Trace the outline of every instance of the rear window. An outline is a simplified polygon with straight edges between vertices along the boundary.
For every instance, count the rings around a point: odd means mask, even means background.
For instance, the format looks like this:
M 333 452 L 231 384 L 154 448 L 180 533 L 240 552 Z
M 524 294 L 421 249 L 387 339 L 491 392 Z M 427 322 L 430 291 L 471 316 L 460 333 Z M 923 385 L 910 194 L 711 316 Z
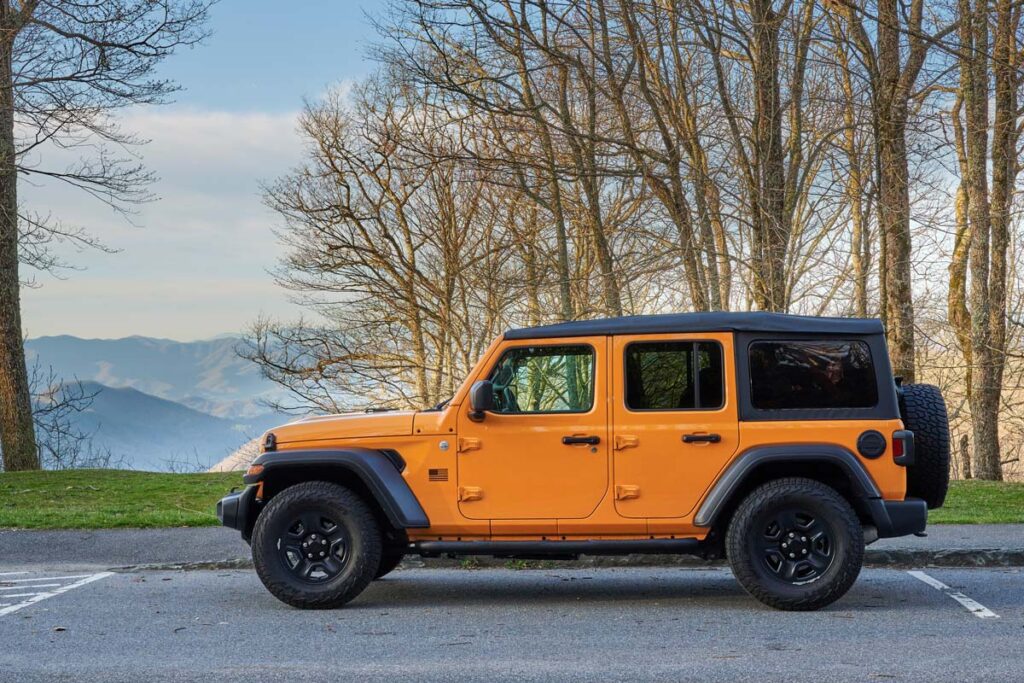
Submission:
M 870 408 L 878 404 L 878 391 L 870 349 L 865 342 L 857 340 L 817 340 L 813 341 L 762 341 L 750 343 L 748 353 L 750 366 L 751 402 L 755 409 L 765 410 L 852 408 Z

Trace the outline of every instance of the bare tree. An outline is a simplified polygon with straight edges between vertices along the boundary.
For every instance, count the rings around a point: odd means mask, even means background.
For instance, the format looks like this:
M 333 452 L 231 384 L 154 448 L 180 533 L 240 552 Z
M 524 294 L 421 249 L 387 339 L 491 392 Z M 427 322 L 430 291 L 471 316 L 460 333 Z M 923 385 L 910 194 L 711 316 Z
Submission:
M 901 11 L 899 0 L 877 0 L 873 12 L 868 4 L 854 0 L 837 0 L 831 3 L 844 16 L 849 39 L 858 51 L 871 89 L 878 190 L 878 216 L 882 265 L 880 269 L 882 309 L 894 371 L 908 382 L 914 381 L 914 317 L 911 264 L 911 210 L 908 180 L 907 128 L 913 98 L 917 95 L 918 80 L 930 49 L 957 28 L 955 22 L 930 30 L 925 24 L 925 0 L 912 0 L 906 11 Z
M 308 105 L 299 125 L 312 155 L 308 164 L 266 189 L 266 201 L 286 222 L 278 234 L 291 249 L 279 272 L 278 280 L 332 324 L 274 325 L 264 321 L 254 327 L 245 355 L 259 362 L 268 376 L 292 391 L 297 407 L 313 405 L 326 411 L 347 407 L 428 406 L 441 400 L 501 323 L 509 290 L 503 286 L 502 240 L 494 228 L 498 205 L 488 198 L 488 184 L 478 170 L 449 160 L 464 134 L 457 123 L 438 125 L 414 91 L 381 75 L 358 87 L 349 105 L 336 93 L 322 102 Z
M 55 0 L 1 0 L 0 5 L 0 437 L 6 470 L 36 469 L 40 466 L 34 434 L 29 383 L 22 343 L 19 261 L 27 257 L 31 266 L 55 266 L 45 250 L 48 235 L 63 231 L 65 236 L 89 243 L 90 237 L 46 218 L 46 214 L 23 212 L 18 199 L 18 176 L 39 176 L 67 183 L 121 209 L 148 198 L 145 187 L 153 177 L 134 159 L 117 150 L 141 141 L 120 129 L 110 114 L 130 105 L 161 103 L 176 89 L 173 83 L 155 77 L 154 67 L 177 48 L 201 40 L 209 2 L 205 0 L 82 0 L 72 3 Z M 78 151 L 83 157 L 67 168 L 53 168 L 37 163 L 55 149 Z
M 268 196 L 285 221 L 283 232 L 295 250 L 281 279 L 320 318 L 312 324 L 261 323 L 254 331 L 252 353 L 268 375 L 294 390 L 298 404 L 325 408 L 424 405 L 449 393 L 491 334 L 511 325 L 536 325 L 552 320 L 673 310 L 766 309 L 821 315 L 882 315 L 896 374 L 940 384 L 948 399 L 956 437 L 974 433 L 973 457 L 959 462 L 959 473 L 993 477 L 1024 450 L 1022 361 L 1024 352 L 1024 245 L 1018 208 L 1022 31 L 1015 1 L 925 3 L 921 0 L 760 0 L 744 3 L 720 0 L 392 0 L 388 24 L 382 26 L 380 88 L 357 88 L 354 100 L 333 102 L 327 119 L 351 132 L 329 136 L 333 124 L 309 128 L 310 166 L 275 186 Z M 932 277 L 936 263 L 949 266 L 949 279 Z
M 962 145 L 961 164 L 964 174 L 958 199 L 966 204 L 966 231 L 958 235 L 960 252 L 954 254 L 954 263 L 968 262 L 970 275 L 969 346 L 964 347 L 969 358 L 968 393 L 973 429 L 972 474 L 981 479 L 1002 479 L 998 429 L 1006 346 L 1007 284 L 1011 207 L 1018 168 L 1016 153 L 1018 138 L 1018 92 L 1021 84 L 1017 38 L 1021 10 L 1009 0 L 998 0 L 993 8 L 990 3 L 959 0 L 959 62 L 964 121 L 959 127 L 960 106 L 956 108 L 958 143 Z M 950 272 L 958 280 L 950 288 L 962 291 L 963 267 Z M 963 302 L 958 298 L 953 313 L 963 315 Z M 989 146 L 990 105 L 993 111 Z M 991 187 L 987 174 L 991 159 Z
M 48 469 L 107 468 L 122 466 L 123 456 L 117 457 L 108 449 L 97 446 L 94 441 L 95 432 L 83 430 L 77 423 L 76 417 L 90 409 L 99 391 L 87 387 L 77 380 L 66 381 L 58 377 L 52 368 L 44 368 L 37 360 L 29 370 L 29 381 L 33 404 L 33 417 L 39 462 Z

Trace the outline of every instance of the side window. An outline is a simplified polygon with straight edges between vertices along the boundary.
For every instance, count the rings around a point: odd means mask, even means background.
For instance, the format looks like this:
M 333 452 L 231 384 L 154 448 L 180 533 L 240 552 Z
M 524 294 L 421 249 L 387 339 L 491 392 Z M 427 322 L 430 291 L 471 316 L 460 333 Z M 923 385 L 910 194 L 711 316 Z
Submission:
M 748 350 L 750 369 L 751 401 L 754 408 L 764 410 L 850 408 L 870 408 L 878 404 L 878 391 L 875 372 L 869 347 L 865 342 L 856 340 L 824 340 L 820 341 L 764 341 L 751 343 Z
M 495 412 L 508 414 L 586 412 L 593 406 L 594 388 L 594 352 L 591 347 L 581 345 L 523 347 L 507 350 L 494 368 L 489 378 L 494 387 Z
M 688 342 L 633 342 L 626 347 L 625 364 L 626 407 L 634 411 L 716 409 L 723 406 L 724 384 L 721 346 L 713 342 Z

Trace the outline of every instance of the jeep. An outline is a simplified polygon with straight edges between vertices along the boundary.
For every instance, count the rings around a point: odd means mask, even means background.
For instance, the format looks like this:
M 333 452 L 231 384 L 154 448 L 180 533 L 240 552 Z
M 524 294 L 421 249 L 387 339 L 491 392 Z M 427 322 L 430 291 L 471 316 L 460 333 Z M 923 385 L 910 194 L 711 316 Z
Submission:
M 328 608 L 344 605 L 410 555 L 576 560 L 580 555 L 683 554 L 726 558 L 741 586 L 760 602 L 784 610 L 813 610 L 843 597 L 861 571 L 865 545 L 884 537 L 924 533 L 928 509 L 942 506 L 949 480 L 948 422 L 943 397 L 933 385 L 902 385 L 891 373 L 882 323 L 878 320 L 809 317 L 767 313 L 718 312 L 619 317 L 509 330 L 493 342 L 452 398 L 428 410 L 309 417 L 269 431 L 262 439 L 262 452 L 244 474 L 245 488 L 219 501 L 218 518 L 249 541 L 257 574 L 272 595 L 297 608 Z

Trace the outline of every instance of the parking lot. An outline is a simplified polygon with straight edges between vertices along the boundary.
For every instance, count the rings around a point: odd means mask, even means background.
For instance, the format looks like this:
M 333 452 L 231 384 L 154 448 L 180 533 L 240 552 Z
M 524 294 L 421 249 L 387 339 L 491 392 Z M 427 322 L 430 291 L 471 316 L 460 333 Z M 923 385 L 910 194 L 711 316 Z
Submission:
M 271 598 L 251 571 L 147 571 L 130 573 L 37 571 L 5 572 L 0 578 L 0 679 L 6 681 L 270 680 L 464 680 L 468 678 L 511 680 L 860 680 L 1019 680 L 1024 667 L 1024 569 L 933 569 L 915 573 L 899 569 L 866 569 L 849 595 L 831 607 L 815 613 L 782 613 L 767 609 L 744 594 L 727 569 L 619 568 L 508 570 L 408 569 L 376 583 L 346 609 L 322 612 L 295 611 Z

